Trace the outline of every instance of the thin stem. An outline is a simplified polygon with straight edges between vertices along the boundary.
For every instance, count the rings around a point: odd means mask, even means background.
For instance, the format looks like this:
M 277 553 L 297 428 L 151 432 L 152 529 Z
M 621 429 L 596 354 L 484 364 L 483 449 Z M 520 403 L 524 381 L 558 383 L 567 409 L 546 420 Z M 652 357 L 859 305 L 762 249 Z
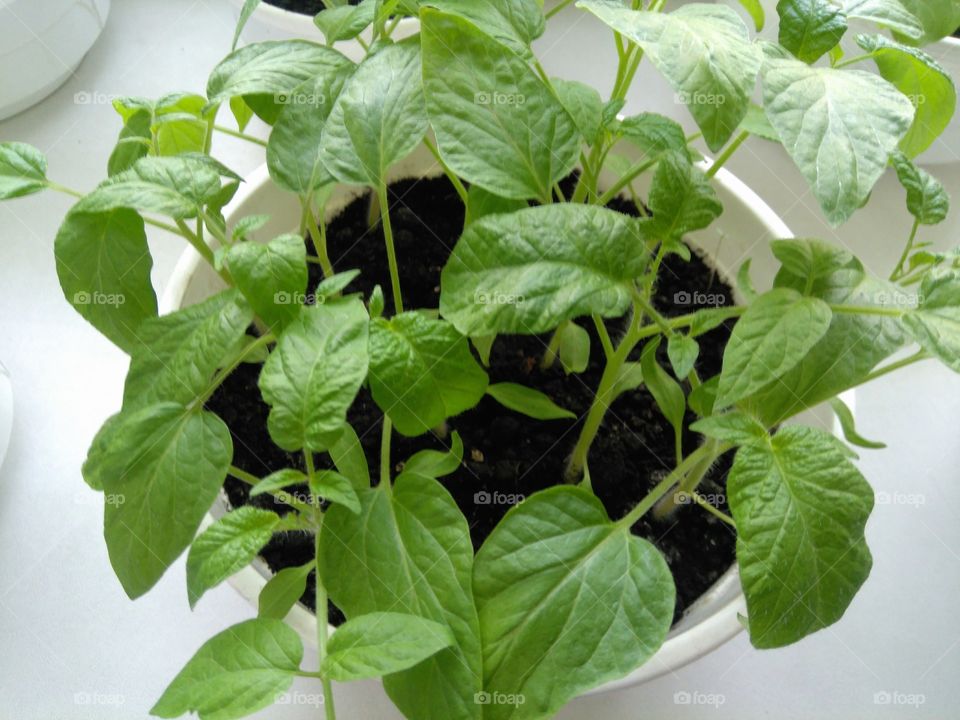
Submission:
M 915 354 L 896 362 L 891 363 L 879 369 L 874 371 L 864 378 L 861 384 L 862 385 L 896 371 L 920 361 L 932 358 L 925 350 L 920 350 Z
M 288 505 L 308 517 L 310 517 L 313 510 L 312 506 L 285 492 L 271 492 L 270 495 L 278 502 Z M 235 466 L 231 465 L 228 471 L 229 475 L 252 487 L 259 483 L 260 479 Z
M 891 309 L 882 307 L 866 306 L 857 306 L 830 304 L 830 308 L 834 314 L 859 315 L 865 315 L 891 317 L 900 317 L 905 314 L 905 310 Z
M 250 343 L 236 356 L 232 362 L 220 370 L 215 376 L 208 387 L 199 397 L 194 404 L 199 407 L 203 405 L 234 370 L 241 364 L 251 355 L 259 349 L 271 343 L 275 342 L 276 338 L 272 333 L 266 333 Z
M 468 204 L 468 192 L 459 178 L 449 167 L 442 158 L 437 147 L 432 143 L 428 139 L 424 138 L 424 144 L 434 157 L 455 189 L 458 195 L 465 206 Z
M 304 208 L 304 217 L 306 218 L 311 239 L 325 278 L 328 278 L 334 275 L 334 269 L 329 258 L 326 234 L 326 223 L 323 217 L 318 221 L 311 206 L 312 204 L 309 198 L 300 198 Z M 322 215 L 323 209 L 320 210 Z
M 597 199 L 595 204 L 602 206 L 606 205 L 612 200 L 627 186 L 638 176 L 653 166 L 658 161 L 655 159 L 640 161 L 633 166 L 615 183 Z
M 563 0 L 545 14 L 545 18 L 548 20 L 552 17 L 571 4 L 575 0 Z
M 833 67 L 836 69 L 840 69 L 854 64 L 860 62 L 875 58 L 875 53 L 867 53 L 861 55 L 852 57 L 837 63 Z
M 179 230 L 178 234 L 187 239 L 191 245 L 211 267 L 215 269 L 216 271 L 227 284 L 232 284 L 232 279 L 226 268 L 221 268 L 217 269 L 213 250 L 195 234 L 183 220 L 179 219 L 175 221 Z
M 47 181 L 47 186 L 52 190 L 66 194 L 76 198 L 83 198 L 85 194 L 52 181 Z
M 596 314 L 592 314 L 592 319 L 595 325 L 597 333 L 599 337 L 606 357 L 608 361 L 614 355 L 615 350 L 605 324 L 600 316 Z
M 545 371 L 550 369 L 556 361 L 562 336 L 569 325 L 569 321 L 563 321 L 554 332 L 548 344 L 548 346 L 540 362 L 540 369 Z
M 399 314 L 403 312 L 403 303 L 392 226 L 389 211 L 387 189 L 385 183 L 381 182 L 377 189 L 384 237 L 388 259 L 394 303 L 395 313 Z
M 388 415 L 384 415 L 382 430 L 380 457 L 380 481 L 379 485 L 388 493 L 392 492 L 391 481 L 391 448 L 392 422 Z
M 698 505 L 725 523 L 733 527 L 737 527 L 732 517 L 722 511 L 710 503 L 706 498 L 696 491 L 692 491 L 690 495 Z
M 705 176 L 708 179 L 713 178 L 723 166 L 733 155 L 737 150 L 749 137 L 750 133 L 744 130 L 731 142 L 727 146 L 723 152 L 714 161 L 710 168 L 706 171 Z
M 672 490 L 679 480 L 686 476 L 687 472 L 700 462 L 709 451 L 708 446 L 701 446 L 690 454 L 679 464 L 662 480 L 625 516 L 617 524 L 630 528 L 663 497 Z
M 327 593 L 321 577 L 320 546 L 324 515 L 320 509 L 316 507 L 315 514 L 317 525 L 314 548 L 315 552 L 315 612 L 317 628 L 318 660 L 321 667 L 326 655 L 326 651 L 329 628 L 328 623 L 328 610 Z M 323 676 L 321 680 L 323 690 L 325 714 L 326 720 L 335 720 L 335 708 L 332 684 L 328 676 Z
M 213 125 L 214 130 L 226 135 L 247 141 L 265 148 L 267 146 L 267 142 L 254 136 L 238 131 L 233 130 L 227 127 L 219 125 Z
M 903 266 L 907 261 L 912 250 L 919 229 L 920 223 L 919 218 L 915 218 L 912 227 L 906 246 L 894 270 L 891 274 L 889 280 L 896 281 L 903 277 Z

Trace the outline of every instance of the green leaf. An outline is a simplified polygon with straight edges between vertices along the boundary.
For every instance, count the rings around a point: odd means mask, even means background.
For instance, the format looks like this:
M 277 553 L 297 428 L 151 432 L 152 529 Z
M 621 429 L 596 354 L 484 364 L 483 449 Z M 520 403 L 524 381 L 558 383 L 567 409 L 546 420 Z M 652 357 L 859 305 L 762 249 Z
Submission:
M 431 319 L 416 311 L 401 314 L 388 319 L 378 318 L 370 322 L 370 387 L 374 399 L 383 411 L 393 420 L 398 431 L 406 436 L 416 436 L 438 426 L 447 419 L 475 406 L 482 397 L 488 382 L 487 374 L 472 356 L 467 339 L 445 320 Z
M 455 430 L 452 434 L 452 448 L 446 452 L 430 450 L 422 450 L 410 457 L 404 464 L 403 471 L 407 473 L 412 473 L 434 479 L 454 473 L 462 465 L 463 451 L 463 445 L 459 434 Z
M 811 187 L 829 222 L 837 226 L 848 219 L 866 201 L 873 186 L 885 170 L 889 157 L 912 124 L 914 114 L 913 105 L 889 83 L 873 74 L 860 71 L 808 66 L 796 60 L 767 58 L 764 65 L 763 80 L 764 105 L 769 119 L 790 155 Z
M 320 470 L 309 482 L 310 491 L 319 502 L 328 501 L 342 505 L 352 512 L 360 513 L 360 504 L 355 490 L 351 480 L 337 472 L 330 470 Z
M 559 340 L 558 355 L 561 364 L 567 374 L 584 372 L 589 364 L 591 343 L 590 336 L 586 329 L 574 322 L 569 322 L 557 331 L 561 333 Z
M 573 120 L 555 96 L 521 57 L 505 51 L 503 46 L 466 20 L 425 7 L 421 13 L 423 57 L 423 78 L 427 108 L 442 156 L 449 167 L 463 179 L 504 197 L 518 199 L 550 199 L 553 185 L 571 172 L 577 162 L 579 151 L 578 132 Z
M 240 132 L 244 132 L 247 126 L 254 116 L 254 112 L 241 95 L 230 98 L 229 103 L 230 110 L 234 117 Z
M 948 215 L 950 202 L 949 197 L 941 183 L 924 170 L 915 166 L 905 154 L 897 152 L 893 154 L 892 161 L 899 181 L 907 192 L 907 208 L 920 224 L 934 225 L 943 221 Z
M 530 47 L 532 41 L 542 35 L 546 27 L 542 4 L 537 0 L 489 0 L 479 3 L 474 0 L 429 0 L 429 2 L 421 2 L 421 6 L 427 5 L 445 13 L 463 18 L 525 60 L 531 61 L 535 58 Z
M 407 41 L 385 47 L 362 62 L 337 98 L 324 129 L 320 152 L 321 159 L 332 176 L 341 182 L 377 187 L 386 182 L 387 169 L 411 152 L 423 139 L 428 126 L 421 84 L 421 60 L 419 46 L 416 42 Z
M 748 610 L 750 639 L 757 648 L 782 647 L 839 620 L 870 571 L 872 560 L 864 538 L 864 527 L 873 505 L 873 492 L 835 438 L 811 428 L 793 426 L 784 428 L 768 442 L 745 445 L 738 451 L 727 481 L 730 508 L 737 527 L 737 558 Z
M 915 109 L 915 117 L 908 133 L 900 142 L 900 149 L 910 157 L 915 157 L 931 146 L 947 127 L 955 112 L 957 99 L 955 86 L 949 74 L 929 55 L 918 49 L 900 44 L 880 35 L 868 36 L 859 34 L 857 41 L 861 48 L 872 55 L 882 77 L 892 84 L 911 101 Z
M 261 0 L 244 0 L 235 29 L 231 47 L 231 51 L 236 50 L 237 45 L 244 28 L 249 20 L 260 4 Z
M 504 198 L 488 191 L 477 185 L 471 185 L 468 191 L 468 197 L 466 211 L 465 226 L 488 215 L 508 213 L 527 207 L 527 203 L 522 200 Z
M 876 442 L 868 440 L 859 434 L 856 429 L 854 416 L 848 406 L 839 398 L 834 398 L 829 402 L 840 423 L 845 438 L 849 443 L 858 447 L 870 449 L 881 449 L 886 448 L 886 444 L 881 442 Z
M 317 286 L 315 292 L 319 302 L 323 302 L 334 299 L 352 282 L 361 274 L 360 270 L 355 269 L 339 273 L 336 273 L 328 278 L 324 278 Z
M 336 73 L 342 68 L 344 59 L 339 52 L 315 43 L 303 40 L 266 41 L 248 45 L 230 54 L 215 68 L 208 79 L 207 96 L 211 106 L 237 96 L 266 95 L 272 96 L 288 94 L 304 82 L 329 73 Z
M 905 315 L 902 320 L 905 327 L 922 348 L 956 372 L 960 372 L 960 272 L 926 275 L 920 287 L 920 302 L 918 307 Z
M 923 28 L 917 16 L 908 6 L 910 0 L 845 0 L 844 5 L 844 11 L 847 17 L 871 21 L 896 33 L 916 40 L 920 39 L 923 33 Z
M 204 644 L 175 678 L 151 711 L 152 715 L 163 718 L 175 718 L 190 712 L 196 713 L 201 720 L 230 720 L 243 717 L 273 704 L 280 695 L 288 690 L 299 668 L 303 653 L 302 643 L 296 632 L 279 620 L 259 618 L 235 625 L 220 633 Z
M 691 159 L 684 130 L 676 121 L 655 113 L 643 113 L 625 118 L 617 127 L 617 133 L 640 149 L 646 158 L 650 159 L 657 158 L 671 151 L 678 153 L 686 159 Z
M 679 99 L 687 106 L 701 130 L 710 150 L 716 152 L 725 144 L 744 118 L 761 64 L 760 54 L 750 40 L 747 29 L 740 17 L 732 8 L 699 3 L 681 7 L 669 13 L 632 10 L 613 0 L 580 0 L 577 5 L 590 11 L 611 27 L 639 45 L 678 94 Z
M 643 385 L 644 380 L 642 370 L 640 363 L 634 362 L 626 362 L 621 366 L 611 394 L 615 398 L 622 394 L 636 389 Z
M 758 294 L 754 287 L 750 271 L 752 259 L 748 258 L 741 265 L 738 270 L 736 281 L 737 288 L 749 302 L 753 302 Z M 698 311 L 698 313 L 709 312 L 709 311 Z
M 482 690 L 479 627 L 471 587 L 473 552 L 467 523 L 450 494 L 435 480 L 410 473 L 401 473 L 390 493 L 382 487 L 357 491 L 363 508 L 359 517 L 336 504 L 327 512 L 320 540 L 320 555 L 323 578 L 333 602 L 351 619 L 373 612 L 399 612 L 413 615 L 445 625 L 452 631 L 457 643 L 412 668 L 386 677 L 383 681 L 388 694 L 404 716 L 427 720 L 480 720 L 482 707 L 475 703 L 474 695 Z M 423 687 L 433 688 L 426 694 Z
M 560 102 L 573 120 L 586 144 L 592 145 L 597 141 L 602 125 L 603 101 L 598 91 L 588 85 L 576 81 L 553 78 L 551 84 Z
M 250 489 L 249 494 L 250 498 L 279 491 L 291 486 L 299 485 L 307 483 L 307 477 L 303 472 L 293 469 L 281 469 L 270 474 L 262 479 Z
M 631 302 L 633 280 L 644 271 L 648 258 L 641 229 L 637 220 L 600 207 L 560 204 L 526 209 L 507 215 L 489 216 L 470 225 L 459 240 L 441 276 L 440 312 L 465 335 L 494 335 L 504 333 L 534 334 L 554 330 L 561 322 L 593 313 L 606 317 L 622 316 Z
M 370 476 L 366 456 L 359 438 L 350 423 L 345 423 L 341 434 L 328 451 L 335 466 L 339 472 L 350 479 L 355 488 L 366 488 L 370 486 Z
M 132 167 L 139 159 L 148 155 L 152 149 L 152 117 L 150 111 L 141 110 L 132 114 L 125 122 L 119 134 L 117 144 L 112 151 L 107 165 L 108 175 L 111 177 Z
M 328 6 L 314 17 L 314 23 L 323 34 L 327 44 L 332 46 L 336 42 L 353 39 L 373 23 L 377 4 L 377 0 L 365 0 L 355 5 Z
M 756 31 L 759 32 L 763 30 L 765 23 L 765 13 L 760 0 L 739 0 L 740 3 L 749 14 L 754 23 Z
M 259 552 L 269 541 L 280 519 L 275 513 L 250 506 L 243 506 L 229 512 L 208 528 L 194 540 L 187 557 L 187 583 L 189 600 L 191 609 L 203 594 L 252 562 Z
M 745 445 L 768 437 L 767 431 L 756 418 L 738 410 L 733 410 L 719 415 L 705 417 L 691 424 L 690 428 L 696 432 L 719 441 L 733 443 L 739 445 Z
M 779 137 L 767 117 L 763 108 L 756 105 L 751 104 L 748 109 L 746 116 L 741 124 L 740 129 L 748 132 L 752 135 L 774 142 L 780 142 Z
M 329 641 L 327 655 L 322 662 L 321 671 L 333 680 L 346 681 L 381 677 L 408 669 L 455 643 L 455 639 L 448 626 L 416 616 L 393 612 L 373 612 L 349 620 L 335 631 Z
M 801 296 L 798 292 L 787 288 L 777 288 L 758 297 L 736 324 L 725 350 L 716 407 L 724 408 L 746 397 L 781 377 L 800 362 L 825 334 L 830 326 L 832 314 L 828 305 L 818 298 Z
M 226 290 L 199 304 L 190 306 L 163 317 L 149 319 L 139 326 L 131 353 L 131 361 L 124 387 L 123 410 L 128 411 L 162 401 L 174 402 L 187 406 L 207 391 L 215 372 L 224 365 L 230 350 L 245 338 L 245 332 L 253 319 L 253 313 L 237 290 Z
M 689 407 L 700 417 L 709 417 L 713 412 L 720 376 L 716 375 L 702 383 L 691 391 L 687 400 Z
M 260 376 L 259 386 L 265 400 L 271 407 L 268 419 L 268 430 L 275 443 L 285 450 L 292 451 L 304 448 L 317 452 L 327 450 L 339 437 L 346 419 L 346 414 L 367 374 L 368 366 L 367 340 L 369 320 L 364 306 L 359 300 L 349 299 L 323 305 L 302 307 L 299 315 L 282 333 Z
M 662 157 L 655 172 L 648 202 L 654 216 L 644 223 L 650 236 L 665 239 L 677 239 L 690 232 L 708 227 L 723 211 L 723 207 L 709 182 L 701 171 L 693 166 L 685 157 L 677 153 L 668 153 Z
M 47 161 L 44 155 L 35 147 L 19 142 L 0 143 L 0 201 L 29 195 L 43 190 L 48 186 L 46 177 Z
M 535 494 L 508 512 L 478 552 L 474 572 L 474 587 L 483 638 L 485 691 L 523 697 L 523 705 L 491 704 L 484 709 L 484 719 L 551 717 L 571 698 L 606 681 L 621 678 L 650 658 L 665 639 L 672 620 L 675 592 L 670 570 L 661 554 L 648 541 L 632 535 L 626 526 L 610 521 L 600 501 L 585 489 L 561 485 Z
M 777 6 L 777 11 L 780 17 L 779 34 L 779 42 L 797 58 L 805 63 L 811 64 L 838 45 L 848 28 L 845 14 L 842 9 L 828 0 L 780 0 Z
M 289 234 L 280 236 L 266 244 L 251 242 L 240 242 L 230 247 L 226 254 L 226 262 L 236 285 L 244 295 L 258 315 L 270 328 L 278 331 L 297 318 L 304 300 L 308 279 L 306 249 L 303 238 L 298 235 Z
M 503 382 L 490 385 L 485 392 L 502 405 L 510 409 L 530 417 L 541 420 L 562 419 L 576 419 L 576 414 L 557 405 L 545 394 L 532 388 L 514 383 Z
M 169 216 L 174 219 L 186 219 L 196 217 L 202 208 L 221 194 L 221 172 L 209 162 L 195 155 L 180 155 L 173 157 L 145 157 L 137 161 L 131 168 L 109 178 L 75 205 L 73 211 L 88 213 L 102 213 L 120 208 L 127 208 Z
M 281 188 L 305 196 L 334 180 L 321 160 L 321 147 L 324 129 L 337 99 L 356 68 L 352 62 L 341 56 L 336 64 L 320 76 L 304 81 L 284 97 L 285 101 L 271 132 L 266 151 L 267 162 L 271 177 Z
M 912 16 L 918 20 L 921 30 L 921 35 L 912 37 L 908 34 L 901 34 L 900 40 L 915 45 L 924 46 L 951 35 L 960 25 L 960 5 L 954 0 L 897 0 Z
M 301 566 L 284 568 L 275 574 L 266 584 L 261 591 L 258 602 L 258 617 L 282 620 L 300 599 L 306 590 L 307 577 L 314 568 L 315 562 L 310 562 Z
M 686 407 L 686 397 L 681 387 L 660 365 L 656 358 L 656 353 L 661 341 L 659 337 L 647 343 L 642 352 L 640 361 L 644 383 L 654 399 L 661 412 L 674 429 L 677 444 L 679 445 L 683 430 L 683 423 Z
M 771 241 L 771 248 L 774 255 L 782 264 L 785 271 L 791 275 L 803 279 L 806 286 L 813 287 L 816 282 L 837 272 L 848 266 L 853 260 L 852 254 L 845 249 L 816 239 L 789 239 Z
M 136 333 L 141 323 L 157 315 L 157 301 L 150 277 L 153 263 L 147 242 L 143 219 L 133 210 L 117 209 L 101 213 L 84 213 L 74 209 L 69 212 L 58 231 L 54 244 L 57 274 L 66 299 L 81 315 L 111 341 L 128 353 L 136 346 Z
M 103 488 L 105 493 L 120 501 L 105 503 L 104 533 L 112 566 L 127 594 L 134 599 L 148 591 L 193 539 L 202 520 L 219 492 L 232 458 L 232 442 L 228 427 L 214 414 L 198 410 L 190 411 L 175 403 L 159 403 L 122 415 L 105 426 L 105 435 L 99 436 L 84 471 L 84 475 Z
M 679 379 L 683 380 L 693 371 L 700 352 L 699 343 L 688 335 L 675 334 L 668 337 L 668 356 L 675 375 Z

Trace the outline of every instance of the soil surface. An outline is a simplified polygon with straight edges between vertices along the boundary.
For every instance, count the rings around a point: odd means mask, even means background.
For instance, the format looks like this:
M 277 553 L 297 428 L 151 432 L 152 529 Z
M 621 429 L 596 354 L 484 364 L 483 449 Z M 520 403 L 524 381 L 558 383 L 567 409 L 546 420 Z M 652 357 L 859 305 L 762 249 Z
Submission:
M 509 410 L 486 396 L 476 408 L 449 420 L 449 429 L 458 431 L 464 443 L 464 462 L 456 473 L 441 479 L 467 518 L 475 548 L 480 545 L 515 500 L 559 483 L 580 428 L 580 420 L 536 421 Z M 675 465 L 673 431 L 645 389 L 621 396 L 610 409 L 588 458 L 594 490 L 614 520 L 623 516 Z M 446 179 L 400 181 L 390 188 L 391 213 L 406 307 L 437 308 L 441 270 L 462 231 L 464 211 L 455 191 Z M 665 555 L 677 584 L 676 619 L 730 567 L 734 560 L 734 532 L 699 506 L 685 505 L 663 521 L 648 513 L 631 530 L 654 543 Z M 488 370 L 491 382 L 517 382 L 536 388 L 581 418 L 586 414 L 602 373 L 602 349 L 591 322 L 584 324 L 593 339 L 589 369 L 578 375 L 565 375 L 559 364 L 545 373 L 537 366 L 549 340 L 547 336 L 500 336 L 494 344 Z M 269 411 L 256 386 L 260 365 L 245 364 L 232 374 L 207 404 L 229 425 L 235 446 L 234 464 L 259 478 L 285 467 L 303 468 L 302 456 L 278 449 L 265 431 Z M 368 227 L 369 199 L 361 198 L 350 204 L 328 227 L 328 248 L 337 271 L 360 268 L 364 271 L 345 292 L 369 293 L 377 283 L 385 290 L 387 308 L 392 307 L 389 274 L 380 226 Z M 734 294 L 696 252 L 689 263 L 672 254 L 665 261 L 654 302 L 664 315 L 686 314 L 707 304 L 730 305 Z M 381 413 L 364 388 L 349 413 L 349 420 L 362 439 L 373 479 L 378 478 Z M 313 537 L 304 533 L 277 534 L 261 555 L 274 570 L 310 562 L 313 552 Z M 701 352 L 697 367 L 701 378 L 717 375 L 731 327 L 722 326 L 699 338 Z M 446 449 L 447 444 L 430 433 L 415 439 L 394 435 L 391 462 L 396 466 L 421 448 Z M 731 458 L 725 455 L 716 463 L 699 490 L 717 499 L 716 505 L 727 511 L 724 489 Z M 247 486 L 229 477 L 224 487 L 233 506 L 249 503 Z M 688 430 L 683 440 L 685 454 L 695 448 L 702 438 Z M 636 209 L 630 202 L 614 201 L 611 208 L 636 216 Z M 622 321 L 610 321 L 607 326 L 614 339 L 622 333 Z M 302 602 L 313 609 L 313 576 Z M 260 496 L 253 503 L 277 510 L 271 498 Z M 320 280 L 318 267 L 311 264 L 311 288 Z M 342 622 L 343 615 L 331 605 L 331 622 Z M 317 456 L 317 467 L 330 467 L 327 455 Z M 573 180 L 568 179 L 563 190 L 569 195 Z

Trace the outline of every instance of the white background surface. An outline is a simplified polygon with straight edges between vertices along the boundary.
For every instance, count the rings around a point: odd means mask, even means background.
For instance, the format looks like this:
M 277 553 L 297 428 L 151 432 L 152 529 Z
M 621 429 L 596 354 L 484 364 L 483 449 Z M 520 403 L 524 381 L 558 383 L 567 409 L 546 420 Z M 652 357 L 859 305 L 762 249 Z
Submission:
M 89 442 L 101 422 L 119 406 L 126 358 L 79 318 L 62 297 L 55 274 L 52 241 L 70 198 L 46 194 L 0 205 L 0 357 L 13 375 L 17 414 L 9 454 L 0 472 L 0 720 L 143 719 L 165 686 L 202 642 L 227 626 L 252 616 L 253 611 L 227 584 L 207 594 L 192 614 L 187 607 L 182 559 L 147 597 L 130 603 L 113 576 L 102 539 L 100 498 L 83 485 L 79 470 Z M 572 702 L 559 716 L 565 720 L 647 718 L 825 719 L 958 717 L 960 658 L 960 481 L 960 379 L 931 362 L 877 382 L 857 394 L 860 432 L 889 442 L 887 451 L 864 451 L 860 466 L 877 491 L 895 499 L 875 509 L 866 533 L 876 561 L 872 574 L 842 622 L 788 649 L 752 651 L 744 634 L 700 661 L 640 688 Z M 226 0 L 117 0 L 105 35 L 65 87 L 34 109 L 0 124 L 0 139 L 32 142 L 49 156 L 52 179 L 85 190 L 101 179 L 120 124 L 108 102 L 113 95 L 157 96 L 173 89 L 203 91 L 207 72 L 228 49 L 234 19 Z M 779 149 L 751 139 L 729 167 L 762 195 L 798 235 L 816 235 L 844 242 L 880 272 L 887 272 L 910 228 L 902 192 L 890 175 L 881 180 L 868 207 L 837 233 L 826 228 L 799 175 Z M 550 73 L 603 85 L 612 57 L 607 36 L 575 10 L 561 15 L 538 47 Z M 340 718 L 398 718 L 378 683 L 337 687 L 336 698 Z M 183 245 L 176 239 L 154 234 L 155 282 L 160 293 Z M 678 112 L 662 83 L 636 84 L 627 112 L 649 109 L 652 100 L 661 111 Z M 242 174 L 262 162 L 256 147 L 220 138 L 218 156 Z M 293 704 L 266 710 L 255 717 L 280 720 L 322 717 L 319 708 Z M 921 235 L 945 248 L 958 233 L 957 213 L 948 222 Z M 960 203 L 960 164 L 938 169 Z M 920 706 L 897 704 L 896 693 L 919 696 Z M 687 693 L 702 704 L 677 704 L 676 693 Z M 875 704 L 876 693 L 891 693 L 892 704 Z M 319 692 L 305 680 L 296 691 Z

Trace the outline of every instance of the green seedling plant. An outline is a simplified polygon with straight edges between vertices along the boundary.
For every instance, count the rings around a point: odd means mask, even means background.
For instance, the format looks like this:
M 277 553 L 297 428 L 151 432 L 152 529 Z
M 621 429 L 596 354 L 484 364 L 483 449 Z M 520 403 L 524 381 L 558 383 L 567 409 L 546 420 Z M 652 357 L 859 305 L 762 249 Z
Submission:
M 321 682 L 327 720 L 336 717 L 332 683 L 377 677 L 404 716 L 417 720 L 546 719 L 577 694 L 633 672 L 658 650 L 672 625 L 675 580 L 658 549 L 630 529 L 646 513 L 668 515 L 689 496 L 737 533 L 736 551 L 751 641 L 758 648 L 783 647 L 839 620 L 869 573 L 872 559 L 863 535 L 874 493 L 857 468 L 850 445 L 868 447 L 838 395 L 888 373 L 933 358 L 960 372 L 960 253 L 934 251 L 919 234 L 946 217 L 949 199 L 938 181 L 912 162 L 944 130 L 957 102 L 952 79 L 920 48 L 960 25 L 957 2 L 781 0 L 779 43 L 756 42 L 736 11 L 720 5 L 579 0 L 575 7 L 610 27 L 618 60 L 609 97 L 580 82 L 549 77 L 531 46 L 565 1 L 545 10 L 537 0 L 365 0 L 356 6 L 334 2 L 316 18 L 318 38 L 237 46 L 211 73 L 205 92 L 117 100 L 122 127 L 104 182 L 86 193 L 49 180 L 44 155 L 23 143 L 0 144 L 0 198 L 11 199 L 49 189 L 77 196 L 54 241 L 57 270 L 66 298 L 86 320 L 131 357 L 121 408 L 96 434 L 82 471 L 86 483 L 106 496 L 104 534 L 113 569 L 130 598 L 142 596 L 184 552 L 189 603 L 251 563 L 275 533 L 302 532 L 315 537 L 314 561 L 278 572 L 261 591 L 257 617 L 225 630 L 202 646 L 151 710 L 158 717 L 238 718 L 268 706 L 300 676 Z M 738 274 L 741 304 L 666 317 L 652 303 L 666 256 L 691 256 L 683 237 L 708 227 L 724 212 L 711 180 L 750 135 L 784 146 L 831 224 L 841 224 L 867 203 L 873 185 L 890 166 L 902 182 L 913 223 L 897 265 L 879 276 L 845 247 L 814 239 L 776 239 L 770 246 L 781 267 L 769 288 L 754 290 L 747 265 Z M 590 358 L 590 325 L 595 328 L 606 364 L 561 478 L 511 509 L 474 554 L 465 517 L 439 480 L 462 463 L 463 443 L 446 422 L 488 397 L 548 424 L 573 414 L 531 387 L 490 381 L 485 365 L 492 345 L 516 335 L 547 335 L 540 372 L 558 363 L 575 383 Z M 466 225 L 442 272 L 439 308 L 406 308 L 387 189 L 392 170 L 422 144 L 454 185 L 465 208 Z M 626 515 L 612 519 L 591 489 L 589 455 L 614 398 L 648 391 L 677 434 L 672 468 Z M 231 430 L 205 403 L 242 363 L 260 363 L 259 392 L 270 408 L 267 430 L 275 445 L 303 459 L 264 478 L 234 465 Z M 326 249 L 327 202 L 339 186 L 370 190 L 372 221 L 382 226 L 392 285 L 363 298 L 348 288 L 362 268 L 338 268 Z M 268 218 L 254 215 L 226 223 L 224 210 L 243 180 L 210 154 L 220 132 L 264 145 L 271 180 L 300 200 L 299 232 L 255 241 Z M 224 289 L 201 303 L 159 317 L 146 226 L 185 240 L 221 277 Z M 646 59 L 668 80 L 700 130 L 693 137 L 664 115 L 622 113 L 639 66 Z M 379 474 L 374 476 L 347 412 L 364 386 L 383 413 Z M 302 639 L 284 620 L 315 574 L 318 662 L 304 667 Z M 242 506 L 204 524 L 228 475 L 275 499 L 276 511 Z M 720 374 L 701 378 L 697 363 L 703 332 L 735 320 Z M 736 453 L 727 482 L 729 516 L 697 492 L 708 469 L 726 452 Z M 390 439 L 431 433 L 447 439 L 449 452 L 423 451 L 395 466 Z M 848 441 L 788 420 L 823 403 L 833 404 Z M 875 28 L 854 38 L 863 53 L 847 57 L 839 46 L 854 18 Z M 419 17 L 420 33 L 398 42 L 391 37 L 404 16 Z M 638 218 L 605 207 L 616 196 L 635 200 Z M 347 622 L 329 633 L 327 599 L 343 610 Z M 345 42 L 361 45 L 366 56 L 356 64 L 338 50 Z M 247 132 L 254 118 L 271 129 L 267 141 Z M 683 443 L 687 414 L 701 442 Z M 324 280 L 308 288 L 309 266 L 320 265 Z M 758 3 L 743 1 L 759 27 L 765 21 Z M 247 2 L 237 32 L 257 8 Z M 580 171 L 566 196 L 560 183 Z

